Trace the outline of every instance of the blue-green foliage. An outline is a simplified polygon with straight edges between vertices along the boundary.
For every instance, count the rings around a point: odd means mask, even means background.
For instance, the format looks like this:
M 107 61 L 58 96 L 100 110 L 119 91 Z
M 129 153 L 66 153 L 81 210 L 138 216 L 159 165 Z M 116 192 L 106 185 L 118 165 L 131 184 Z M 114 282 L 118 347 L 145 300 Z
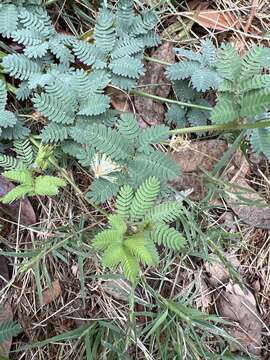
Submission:
M 14 135 L 10 137 L 17 139 L 22 137 L 20 136 L 25 133 L 26 134 L 28 133 L 28 129 L 21 126 L 19 121 L 17 117 L 13 112 L 6 110 L 7 102 L 7 94 L 6 83 L 2 80 L 0 78 L 0 138 L 4 139 L 9 138 L 9 134 L 10 134 Z
M 105 94 L 105 89 L 110 83 L 125 90 L 133 89 L 144 70 L 142 59 L 145 48 L 157 45 L 160 41 L 154 30 L 158 20 L 154 11 L 144 11 L 140 14 L 135 13 L 133 1 L 120 0 L 115 12 L 103 6 L 98 13 L 94 30 L 93 42 L 84 41 L 74 36 L 57 33 L 48 14 L 40 1 L 20 1 L 4 1 L 0 6 L 0 32 L 2 36 L 10 38 L 22 46 L 23 50 L 18 53 L 11 53 L 3 58 L 2 66 L 9 75 L 21 81 L 16 96 L 18 100 L 24 101 L 30 98 L 35 109 L 48 121 L 41 131 L 42 143 L 59 144 L 65 153 L 75 157 L 81 165 L 93 168 L 99 161 L 108 162 L 109 169 L 114 168 L 116 161 L 117 171 L 113 176 L 103 176 L 94 171 L 95 176 L 89 195 L 94 202 L 103 202 L 115 195 L 126 176 L 136 187 L 139 182 L 139 176 L 135 177 L 129 173 L 129 166 L 136 172 L 138 166 L 149 166 L 163 183 L 177 172 L 168 160 L 171 170 L 166 170 L 166 154 L 155 151 L 152 163 L 145 165 L 143 155 L 154 151 L 152 144 L 167 140 L 169 136 L 168 127 L 162 126 L 147 130 L 143 134 L 132 115 L 123 115 L 117 129 L 110 128 L 119 120 L 116 112 L 110 109 L 110 97 Z M 14 114 L 5 110 L 7 94 L 4 83 L 0 82 L 0 109 L 2 113 L 0 127 L 3 139 L 23 138 L 29 133 L 16 118 Z M 9 168 L 16 165 L 13 160 L 3 153 L 2 164 Z M 158 162 L 162 163 L 162 169 L 157 173 Z
M 166 120 L 168 124 L 174 124 L 178 127 L 183 128 L 189 126 L 200 126 L 207 125 L 207 123 L 210 118 L 211 114 L 209 110 L 194 109 L 187 107 L 177 105 L 173 103 L 170 107 L 166 115 Z M 188 80 L 174 80 L 173 83 L 173 88 L 176 96 L 178 100 L 189 103 L 193 103 L 204 106 L 210 106 L 207 100 L 203 99 L 204 92 L 195 90 L 191 87 Z
M 222 81 L 222 79 L 216 69 L 217 54 L 217 50 L 213 44 L 210 40 L 205 40 L 201 42 L 201 54 L 190 50 L 181 49 L 176 49 L 176 54 L 186 59 L 179 62 L 168 67 L 167 71 L 167 75 L 170 80 L 182 80 L 189 79 L 194 89 L 204 92 L 210 89 L 218 89 Z
M 77 124 L 77 119 L 83 117 L 86 122 L 91 123 L 96 122 L 96 116 L 105 115 L 110 106 L 110 98 L 104 94 L 104 89 L 110 82 L 115 85 L 125 90 L 133 88 L 143 71 L 142 57 L 146 46 L 154 46 L 158 41 L 154 34 L 154 28 L 157 23 L 158 19 L 153 11 L 148 11 L 141 14 L 135 14 L 133 1 L 120 0 L 115 13 L 107 8 L 101 8 L 97 17 L 94 32 L 94 41 L 91 43 L 81 40 L 74 36 L 57 33 L 45 8 L 41 6 L 41 1 L 3 1 L 0 6 L 0 35 L 9 38 L 23 46 L 23 52 L 10 54 L 3 58 L 2 63 L 3 68 L 10 76 L 22 81 L 17 92 L 17 100 L 25 100 L 30 97 L 36 110 L 48 119 L 48 125 L 42 130 L 42 141 L 47 142 L 60 142 L 69 138 L 69 126 Z M 16 125 L 11 113 L 4 113 L 1 127 Z M 89 70 L 78 69 L 75 60 L 88 66 Z M 5 101 L 5 95 L 0 89 L 1 102 Z M 6 138 L 17 134 L 9 130 Z M 154 45 L 150 44 L 151 36 L 156 39 Z
M 95 177 L 88 195 L 92 201 L 100 203 L 109 199 L 115 195 L 122 184 L 126 183 L 130 184 L 133 188 L 137 188 L 142 181 L 150 176 L 154 176 L 161 181 L 163 187 L 170 180 L 179 175 L 179 168 L 176 162 L 167 154 L 155 149 L 153 145 L 168 140 L 169 134 L 169 128 L 163 125 L 157 125 L 150 128 L 144 129 L 139 128 L 138 123 L 134 115 L 127 113 L 121 115 L 117 123 L 117 128 L 113 129 L 102 124 L 87 124 L 82 120 L 77 125 L 70 128 L 69 133 L 75 142 L 68 142 L 63 146 L 63 150 L 67 153 L 76 157 L 81 164 L 85 163 L 85 159 L 88 159 L 87 165 L 90 165 Z M 102 154 L 106 157 L 94 158 L 97 154 Z

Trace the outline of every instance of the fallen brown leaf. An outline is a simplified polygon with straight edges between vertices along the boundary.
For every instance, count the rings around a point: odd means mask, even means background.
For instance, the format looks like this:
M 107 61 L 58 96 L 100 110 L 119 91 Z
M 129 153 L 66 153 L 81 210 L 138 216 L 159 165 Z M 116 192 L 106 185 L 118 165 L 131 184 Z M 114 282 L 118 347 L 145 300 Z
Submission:
M 211 285 L 214 286 L 218 287 L 218 286 L 226 284 L 229 280 L 230 279 L 230 275 L 229 271 L 216 255 L 211 255 L 211 260 L 210 262 L 206 262 L 204 266 L 206 271 L 207 272 L 209 277 L 208 280 Z M 225 256 L 227 261 L 230 262 L 233 267 L 238 271 L 240 267 L 240 263 L 236 255 L 236 254 L 225 253 L 224 256 Z
M 270 209 L 269 205 L 248 183 L 245 177 L 247 172 L 248 172 L 249 166 L 246 160 L 242 154 L 241 163 L 234 164 L 230 169 L 230 174 L 228 174 L 229 180 L 233 186 L 233 192 L 231 189 L 231 196 L 228 195 L 226 199 L 227 203 L 233 211 L 239 218 L 243 222 L 253 227 L 265 229 L 270 231 Z M 241 199 L 238 199 L 234 194 L 234 192 L 239 194 L 241 191 Z M 250 202 L 250 204 L 243 204 L 243 202 Z M 254 204 L 256 202 L 260 205 Z
M 163 97 L 167 97 L 170 93 L 171 85 L 168 81 L 165 76 L 165 69 L 163 65 L 151 62 L 147 62 L 145 65 L 145 74 L 140 80 L 138 86 L 143 87 L 143 91 L 156 95 Z M 139 120 L 141 127 L 145 127 L 149 125 L 153 125 L 158 124 L 163 122 L 164 120 L 165 109 L 163 104 L 153 101 L 152 99 L 136 96 L 134 101 L 137 112 L 139 116 Z M 168 42 L 164 42 L 157 50 L 153 52 L 151 56 L 155 58 L 161 59 L 170 63 L 173 63 L 175 60 L 175 55 L 172 43 Z
M 42 305 L 47 305 L 51 303 L 57 299 L 61 294 L 61 288 L 60 281 L 58 280 L 54 280 L 51 285 L 52 286 L 48 288 L 43 291 L 42 298 Z
M 231 11 L 224 11 L 208 9 L 206 10 L 187 12 L 181 13 L 181 15 L 187 17 L 197 23 L 201 26 L 209 29 L 222 31 L 239 29 L 240 25 L 240 22 Z
M 176 161 L 178 163 L 182 173 L 181 175 L 170 183 L 176 190 L 180 191 L 187 190 L 191 188 L 194 190 L 189 197 L 191 199 L 197 201 L 201 200 L 207 193 L 207 188 L 203 184 L 204 171 L 211 171 L 216 164 L 221 158 L 228 147 L 227 143 L 222 140 L 206 140 L 204 141 L 195 141 L 191 143 L 186 147 L 176 152 L 172 152 L 171 155 Z
M 229 284 L 226 288 L 226 290 L 222 290 L 217 299 L 217 308 L 220 315 L 230 322 L 235 322 L 235 325 L 233 324 L 228 327 L 228 330 L 231 334 L 239 343 L 231 343 L 231 351 L 245 350 L 255 355 L 260 355 L 261 351 L 262 325 L 259 314 L 256 307 L 256 301 L 252 293 L 247 290 L 243 291 L 237 284 Z
M 195 280 L 197 285 L 198 283 L 198 297 L 195 301 L 198 308 L 199 308 L 205 313 L 209 313 L 209 309 L 212 301 L 211 290 L 208 286 L 206 282 L 203 278 L 201 273 L 200 272 L 196 274 L 195 275 Z
M 123 112 L 131 112 L 132 110 L 129 99 L 126 93 L 117 89 L 112 87 L 108 87 L 108 89 L 111 99 L 112 106 L 117 110 Z
M 36 217 L 36 216 L 33 208 L 30 202 L 27 198 L 22 199 L 24 200 L 18 201 L 14 201 L 13 203 L 9 204 L 2 204 L 0 201 L 0 209 L 2 210 L 10 216 L 16 221 L 20 220 L 20 223 L 24 225 L 31 225 L 37 222 Z M 12 183 L 2 176 L 0 176 L 0 196 L 4 195 L 8 192 L 15 187 Z

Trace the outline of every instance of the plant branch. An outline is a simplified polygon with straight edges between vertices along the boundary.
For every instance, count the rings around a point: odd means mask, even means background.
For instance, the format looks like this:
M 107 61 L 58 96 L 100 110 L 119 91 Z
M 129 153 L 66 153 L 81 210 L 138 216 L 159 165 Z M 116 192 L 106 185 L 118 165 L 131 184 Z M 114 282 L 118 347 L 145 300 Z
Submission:
M 197 104 L 188 103 L 166 98 L 160 97 L 159 96 L 147 93 L 146 92 L 133 90 L 133 91 L 130 92 L 134 95 L 143 97 L 150 98 L 157 101 L 165 103 L 176 104 L 180 106 L 183 106 L 198 109 L 210 111 L 213 109 L 210 107 L 205 106 Z
M 148 56 L 144 56 L 144 59 L 151 62 L 167 66 L 173 65 L 172 64 L 163 60 L 155 58 Z
M 200 126 L 185 128 L 170 130 L 171 135 L 172 134 L 186 134 L 196 132 L 220 131 L 225 130 L 235 130 L 254 129 L 261 128 L 270 127 L 270 119 L 265 119 L 265 120 L 254 123 L 238 124 L 235 122 L 228 122 L 230 123 L 212 125 Z

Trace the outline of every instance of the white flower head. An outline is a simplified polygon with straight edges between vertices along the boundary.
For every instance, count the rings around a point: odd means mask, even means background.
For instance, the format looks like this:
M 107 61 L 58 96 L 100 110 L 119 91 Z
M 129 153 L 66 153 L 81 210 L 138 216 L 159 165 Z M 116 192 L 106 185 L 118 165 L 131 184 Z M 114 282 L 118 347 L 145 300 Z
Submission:
M 114 183 L 116 180 L 115 176 L 110 176 L 111 173 L 118 172 L 122 170 L 122 167 L 114 162 L 108 157 L 104 154 L 102 154 L 96 153 L 93 158 L 90 165 L 96 179 L 97 178 L 102 178 L 106 179 L 111 182 Z

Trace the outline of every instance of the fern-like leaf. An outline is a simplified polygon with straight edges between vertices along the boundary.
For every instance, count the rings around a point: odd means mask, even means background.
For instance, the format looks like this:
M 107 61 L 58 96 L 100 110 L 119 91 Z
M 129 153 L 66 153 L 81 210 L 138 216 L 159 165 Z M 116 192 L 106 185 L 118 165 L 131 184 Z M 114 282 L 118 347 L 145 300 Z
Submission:
M 179 167 L 175 161 L 166 154 L 158 151 L 154 151 L 150 156 L 146 154 L 139 154 L 135 156 L 134 160 L 130 162 L 129 168 L 135 172 L 139 176 L 146 177 L 150 176 L 154 176 L 161 180 L 171 180 L 175 178 L 180 175 L 180 171 Z
M 29 87 L 27 82 L 23 80 L 17 89 L 16 94 L 16 99 L 20 101 L 23 101 L 29 98 L 31 94 L 31 89 Z
M 38 176 L 35 180 L 34 194 L 44 196 L 44 195 L 51 196 L 57 195 L 59 192 L 59 187 L 63 187 L 66 185 L 65 181 L 57 177 L 53 176 L 43 175 L 45 176 Z
M 60 63 L 67 64 L 67 65 L 72 62 L 74 62 L 74 57 L 71 52 L 71 50 L 60 41 L 61 39 L 60 37 L 56 37 L 56 38 L 51 39 L 49 43 L 49 48 L 50 50 L 53 54 L 58 59 Z
M 163 203 L 154 207 L 150 209 L 146 216 L 146 219 L 148 219 L 153 222 L 172 222 L 176 220 L 180 216 L 181 212 L 181 205 L 176 202 L 173 201 L 169 202 Z
M 112 60 L 112 61 L 109 65 L 109 67 L 112 71 L 114 74 L 122 76 L 133 79 L 138 79 L 143 72 L 143 63 L 139 60 L 130 56 L 126 55 L 127 56 L 122 57 L 119 59 Z
M 264 154 L 270 161 L 270 128 L 257 128 L 259 129 L 254 129 L 249 131 L 249 139 L 253 150 L 258 154 Z
M 123 137 L 116 131 L 101 124 L 98 125 L 84 126 L 84 134 L 81 133 L 81 128 L 76 128 L 76 127 L 71 130 L 71 134 L 75 141 L 82 144 L 88 144 L 95 147 L 98 152 L 105 154 L 113 160 L 118 160 L 125 159 L 129 157 L 130 151 L 130 146 L 128 140 Z
M 28 58 L 33 59 L 37 59 L 41 58 L 45 56 L 48 50 L 49 45 L 48 42 L 44 42 L 42 43 L 37 45 L 27 46 L 29 47 L 25 48 L 24 53 Z
M 135 54 L 143 50 L 144 46 L 143 41 L 141 40 L 130 38 L 129 39 L 125 39 L 121 42 L 118 43 L 116 48 L 113 51 L 111 55 L 113 60 L 114 59 L 115 59 L 123 57 L 127 55 L 130 56 Z
M 129 217 L 131 204 L 134 196 L 133 190 L 129 185 L 125 185 L 121 187 L 119 192 L 117 196 L 116 203 L 116 210 L 119 215 L 124 218 L 128 218 Z
M 184 62 L 179 62 L 168 67 L 166 73 L 167 77 L 171 80 L 181 80 L 186 79 L 192 76 L 194 72 L 199 71 L 200 71 L 200 65 L 198 62 L 190 61 L 182 61 Z
M 51 22 L 50 18 L 47 13 L 43 8 L 39 7 L 39 8 L 35 13 L 31 11 L 24 8 L 20 10 L 19 16 L 19 20 L 22 26 L 26 29 L 28 29 L 38 31 L 44 36 L 48 36 L 53 34 L 54 33 L 54 29 Z
M 123 90 L 129 91 L 134 88 L 136 87 L 136 79 L 130 79 L 130 78 L 118 75 L 112 74 L 111 82 L 112 84 L 113 85 Z
M 48 125 L 44 127 L 41 133 L 42 142 L 47 143 L 52 143 L 61 142 L 66 139 L 68 138 L 68 127 L 64 125 L 55 123 L 49 123 Z
M 114 182 L 114 183 L 102 178 L 98 178 L 93 181 L 91 185 L 90 190 L 86 195 L 93 203 L 98 204 L 104 203 L 104 202 L 109 200 L 116 195 L 121 185 L 121 183 Z
M 22 330 L 20 324 L 17 324 L 19 323 L 12 321 L 8 320 L 0 323 L 0 343 L 2 343 L 8 339 L 9 339 L 19 334 L 21 331 Z
M 157 178 L 153 177 L 149 177 L 138 189 L 136 192 L 131 204 L 130 211 L 130 213 L 131 217 L 135 219 L 142 218 L 146 213 L 153 205 L 156 200 L 158 194 L 160 190 L 160 182 Z
M 106 58 L 99 49 L 95 46 L 84 41 L 75 41 L 73 45 L 73 51 L 75 55 L 80 61 L 89 66 L 96 64 L 99 69 L 104 69 L 107 65 Z
M 3 154 L 0 154 L 0 167 L 2 167 L 6 170 L 13 170 L 17 168 L 18 164 L 18 163 L 17 159 L 12 156 L 7 155 Z
M 100 232 L 95 236 L 92 244 L 95 249 L 100 250 L 104 250 L 113 244 L 117 244 L 119 241 L 121 244 L 122 240 L 122 236 L 121 236 L 118 231 L 109 229 L 110 230 L 105 230 L 101 232 Z
M 201 68 L 196 71 L 195 70 L 191 76 L 191 79 L 193 87 L 198 91 L 200 91 L 204 92 L 212 88 L 213 89 L 218 89 L 222 82 L 222 79 L 221 79 L 216 71 L 206 68 Z
M 6 86 L 4 81 L 0 80 L 0 111 L 3 111 L 5 108 L 7 101 L 7 91 Z
M 127 226 L 123 218 L 119 215 L 111 215 L 107 218 L 109 219 L 109 224 L 113 227 L 111 228 L 117 231 L 121 234 L 124 234 L 127 230 Z
M 63 103 L 53 96 L 45 93 L 39 94 L 41 95 L 37 94 L 31 99 L 37 111 L 41 112 L 44 116 L 48 118 L 48 119 L 57 123 L 66 124 L 72 124 L 75 118 L 74 109 L 66 104 Z
M 242 101 L 241 104 L 241 110 L 240 115 L 244 117 L 247 116 L 252 116 L 259 115 L 270 108 L 270 91 L 268 87 L 264 89 L 250 91 L 249 93 L 243 95 Z
M 2 63 L 4 70 L 8 72 L 10 76 L 13 76 L 21 80 L 27 80 L 30 76 L 31 75 L 36 74 L 41 72 L 41 65 L 40 65 L 36 62 L 29 59 L 24 55 L 20 54 L 12 54 L 4 57 Z
M 218 73 L 225 79 L 234 81 L 236 79 L 240 76 L 242 66 L 241 61 L 241 59 L 238 53 L 234 47 L 228 44 L 224 45 L 223 44 L 218 54 L 218 58 L 217 67 Z
M 22 139 L 29 135 L 30 130 L 24 126 L 23 125 L 20 121 L 17 121 L 15 125 L 11 127 L 8 127 L 4 129 L 2 129 L 2 132 L 0 136 L 1 139 L 10 140 Z
M 175 250 L 180 250 L 183 246 L 185 244 L 185 240 L 181 234 L 173 228 L 169 227 L 168 225 L 164 223 L 159 223 L 161 224 L 157 224 L 151 233 L 151 237 L 153 241 L 158 243 L 159 245 L 163 245 L 170 249 Z
M 40 33 L 41 32 L 33 30 L 27 29 L 18 29 L 18 30 L 13 32 L 12 35 L 13 40 L 18 43 L 27 46 L 31 46 L 41 44 L 41 43 L 44 38 Z
M 244 79 L 252 78 L 255 75 L 259 75 L 263 67 L 262 64 L 265 54 L 265 49 L 262 47 L 257 46 L 255 47 L 249 51 L 247 53 L 243 59 L 242 62 L 241 77 Z
M 125 252 L 122 244 L 120 243 L 116 244 L 114 244 L 109 246 L 104 252 L 103 256 L 102 257 L 102 265 L 111 269 L 114 269 L 122 260 L 125 256 Z
M 126 138 L 131 141 L 137 139 L 140 133 L 140 129 L 137 121 L 134 115 L 129 113 L 125 113 L 120 116 L 120 120 L 118 123 L 118 128 L 120 133 Z
M 109 52 L 113 49 L 115 42 L 116 37 L 115 30 L 113 22 L 114 20 L 112 16 L 107 9 L 102 9 L 97 19 L 94 35 L 95 37 L 95 45 L 105 53 Z
M 12 181 L 16 182 L 20 184 L 26 185 L 31 187 L 33 183 L 33 179 L 32 174 L 29 170 L 11 170 L 3 172 L 3 176 L 5 177 Z
M 226 98 L 224 98 L 220 95 L 218 99 L 217 103 L 213 110 L 211 114 L 211 120 L 215 123 L 221 123 L 234 121 L 235 119 L 239 118 L 240 115 L 238 106 L 231 101 L 230 101 Z
M 185 127 L 186 123 L 186 117 L 185 119 L 186 113 L 186 109 L 175 104 L 174 104 L 172 105 L 171 105 L 167 113 L 166 114 L 166 120 L 168 124 L 175 124 L 180 127 Z
M 0 127 L 6 128 L 8 127 L 12 127 L 16 124 L 17 120 L 16 116 L 10 111 L 4 110 L 0 110 Z
M 137 259 L 133 256 L 127 251 L 124 251 L 124 255 L 121 260 L 121 265 L 123 269 L 123 271 L 128 280 L 129 280 L 134 283 L 135 283 L 138 277 L 140 268 Z
M 32 186 L 23 184 L 18 186 L 17 186 L 9 191 L 9 192 L 2 197 L 0 199 L 1 202 L 5 204 L 8 204 L 20 199 L 24 198 L 24 196 L 25 196 L 32 191 Z
M 34 154 L 32 146 L 28 138 L 24 140 L 16 140 L 14 143 L 14 149 L 17 155 L 18 160 L 22 161 L 24 165 L 25 164 L 28 168 L 33 162 Z
M 145 265 L 149 265 L 149 266 L 158 264 L 157 263 L 157 258 L 154 244 L 153 243 L 150 239 L 144 236 L 144 234 L 136 234 L 136 235 L 129 237 L 126 241 L 125 239 L 124 245 L 133 256 L 134 256 L 141 262 Z
M 13 32 L 17 29 L 18 19 L 18 12 L 17 7 L 13 4 L 6 4 L 8 5 L 3 5 L 0 9 L 0 34 L 2 34 L 2 36 L 7 37 L 9 38 Z
M 80 109 L 78 113 L 80 115 L 89 115 L 89 116 L 102 114 L 103 113 L 110 107 L 110 99 L 107 95 L 97 94 L 92 94 L 82 101 L 80 105 Z
M 141 132 L 139 139 L 139 151 L 149 153 L 149 145 L 157 144 L 164 141 L 167 141 L 169 137 L 169 128 L 166 126 L 162 124 L 163 125 L 158 125 L 147 128 L 142 131 Z

